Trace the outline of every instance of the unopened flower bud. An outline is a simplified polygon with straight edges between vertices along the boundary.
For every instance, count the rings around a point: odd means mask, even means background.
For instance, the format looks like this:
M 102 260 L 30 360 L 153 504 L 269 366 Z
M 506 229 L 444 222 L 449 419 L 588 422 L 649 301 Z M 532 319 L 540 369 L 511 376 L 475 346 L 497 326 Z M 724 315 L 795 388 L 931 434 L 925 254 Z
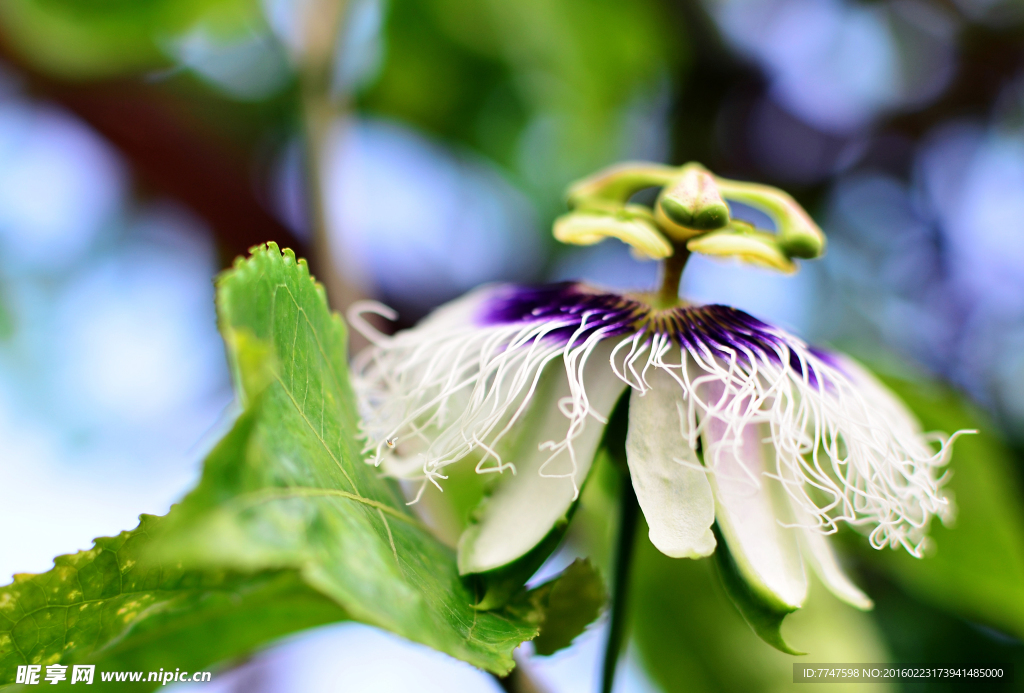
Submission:
M 685 240 L 705 232 L 723 228 L 729 223 L 730 217 L 729 208 L 719 192 L 714 177 L 698 164 L 691 164 L 683 167 L 681 175 L 663 189 L 656 203 L 656 219 L 675 240 Z

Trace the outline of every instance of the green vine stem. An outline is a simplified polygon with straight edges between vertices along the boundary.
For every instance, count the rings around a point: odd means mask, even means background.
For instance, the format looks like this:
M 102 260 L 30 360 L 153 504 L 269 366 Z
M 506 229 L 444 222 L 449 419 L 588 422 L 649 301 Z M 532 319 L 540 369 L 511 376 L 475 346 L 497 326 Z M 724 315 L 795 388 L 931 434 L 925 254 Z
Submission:
M 630 477 L 626 474 L 621 476 L 619 526 L 614 569 L 610 619 L 602 669 L 601 693 L 612 693 L 616 670 L 625 638 L 628 613 L 628 596 L 634 547 L 639 516 L 639 507 Z
M 614 558 L 612 590 L 608 632 L 602 668 L 601 693 L 611 693 L 614 683 L 615 673 L 625 638 L 628 613 L 628 596 L 635 541 L 639 519 L 639 506 L 629 473 L 626 455 L 626 440 L 628 429 L 628 409 L 630 395 L 628 391 L 618 402 L 609 418 L 602 443 L 619 472 L 619 527 Z
M 304 42 L 300 56 L 296 56 L 298 70 L 307 183 L 307 205 L 313 238 L 314 270 L 318 278 L 323 282 L 334 310 L 343 311 L 353 302 L 364 297 L 361 288 L 340 276 L 333 261 L 331 238 L 337 236 L 339 229 L 331 229 L 325 201 L 324 177 L 332 142 L 346 115 L 346 98 L 334 88 L 334 60 L 343 31 L 347 0 L 316 0 L 306 9 L 303 28 Z M 361 345 L 359 333 L 350 334 L 350 348 L 354 353 Z

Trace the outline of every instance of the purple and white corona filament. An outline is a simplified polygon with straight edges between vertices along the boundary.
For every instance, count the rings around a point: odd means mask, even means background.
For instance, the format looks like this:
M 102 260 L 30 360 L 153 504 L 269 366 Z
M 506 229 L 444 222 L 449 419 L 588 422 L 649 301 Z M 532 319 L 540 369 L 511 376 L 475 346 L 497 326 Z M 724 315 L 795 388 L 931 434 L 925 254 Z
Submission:
M 459 541 L 458 558 L 462 574 L 487 572 L 508 564 L 535 548 L 569 511 L 590 468 L 611 410 L 628 389 L 626 457 L 632 482 L 654 545 L 668 556 L 698 558 L 716 550 L 715 522 L 745 580 L 762 598 L 786 611 L 801 607 L 807 594 L 809 566 L 837 596 L 862 609 L 872 602 L 842 573 L 826 538 L 844 522 L 867 534 L 874 548 L 900 547 L 920 557 L 932 517 L 949 518 L 954 510 L 941 489 L 952 438 L 924 435 L 908 410 L 868 372 L 847 357 L 811 348 L 799 339 L 732 307 L 691 304 L 673 297 L 685 254 L 677 237 L 665 233 L 681 261 L 667 293 L 620 294 L 573 282 L 537 287 L 488 285 L 437 310 L 415 328 L 385 337 L 360 318 L 360 312 L 391 313 L 378 303 L 354 305 L 350 321 L 374 342 L 352 364 L 371 460 L 391 475 L 441 486 L 447 466 L 465 460 L 479 472 L 503 475 Z M 740 227 L 717 253 L 704 235 L 696 251 L 736 255 L 762 265 L 786 261 L 747 245 L 751 232 Z M 652 232 L 664 232 L 664 222 L 636 242 L 629 229 L 608 232 L 643 250 Z

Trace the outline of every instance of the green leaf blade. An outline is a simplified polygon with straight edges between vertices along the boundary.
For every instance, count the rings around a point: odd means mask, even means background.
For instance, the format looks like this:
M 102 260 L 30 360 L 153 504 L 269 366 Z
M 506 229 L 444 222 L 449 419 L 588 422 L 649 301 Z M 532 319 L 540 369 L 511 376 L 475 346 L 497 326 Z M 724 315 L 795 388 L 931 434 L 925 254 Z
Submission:
M 512 668 L 511 650 L 537 633 L 536 616 L 473 609 L 480 596 L 457 573 L 454 552 L 426 530 L 406 506 L 398 486 L 365 462 L 358 436 L 358 417 L 347 369 L 345 328 L 340 318 L 328 310 L 323 288 L 312 280 L 305 262 L 271 244 L 255 250 L 250 260 L 240 261 L 218 281 L 220 320 L 242 400 L 250 407 L 237 426 L 251 429 L 242 457 L 209 460 L 199 487 L 182 502 L 173 530 L 163 540 L 162 557 L 178 556 L 189 565 L 242 570 L 295 568 L 308 584 L 337 602 L 353 618 L 391 631 L 500 674 Z
M 167 519 L 143 515 L 137 528 L 114 537 L 97 539 L 92 549 L 56 558 L 54 569 L 38 575 L 20 574 L 11 585 L 0 587 L 0 686 L 13 682 L 19 664 L 95 664 L 98 671 L 156 671 L 172 658 L 175 666 L 194 670 L 209 669 L 212 664 L 240 656 L 269 640 L 294 631 L 346 618 L 344 612 L 333 602 L 302 583 L 295 571 L 268 571 L 252 575 L 224 572 L 204 572 L 152 565 L 143 559 L 151 536 Z M 133 685 L 120 683 L 118 690 L 149 690 L 157 686 L 143 681 Z
M 538 655 L 548 656 L 570 646 L 576 637 L 583 633 L 586 628 L 598 618 L 608 599 L 607 591 L 598 571 L 588 559 L 577 559 L 571 564 L 554 580 L 533 590 L 539 595 L 543 593 L 545 603 L 544 618 L 539 636 L 534 642 L 535 651 Z

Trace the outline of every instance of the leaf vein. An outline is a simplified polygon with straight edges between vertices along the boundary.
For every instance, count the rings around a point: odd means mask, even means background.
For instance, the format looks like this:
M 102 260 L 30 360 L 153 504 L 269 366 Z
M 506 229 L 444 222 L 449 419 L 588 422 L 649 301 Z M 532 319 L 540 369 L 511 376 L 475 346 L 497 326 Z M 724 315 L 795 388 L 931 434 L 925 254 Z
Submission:
M 325 489 L 309 487 L 291 486 L 263 489 L 236 496 L 229 502 L 233 504 L 261 503 L 296 498 L 323 496 L 332 496 L 344 498 L 361 503 L 376 509 L 381 513 L 391 541 L 393 550 L 395 549 L 392 534 L 383 512 L 421 529 L 425 529 L 416 518 L 401 512 L 379 501 L 338 489 Z
M 281 385 L 283 389 L 310 430 L 321 444 L 330 457 L 352 487 L 358 496 L 358 488 L 354 481 L 345 469 L 341 462 L 335 455 L 326 442 L 319 434 L 307 416 L 305 411 L 299 405 L 290 389 L 284 383 L 279 374 L 275 374 L 275 377 Z

